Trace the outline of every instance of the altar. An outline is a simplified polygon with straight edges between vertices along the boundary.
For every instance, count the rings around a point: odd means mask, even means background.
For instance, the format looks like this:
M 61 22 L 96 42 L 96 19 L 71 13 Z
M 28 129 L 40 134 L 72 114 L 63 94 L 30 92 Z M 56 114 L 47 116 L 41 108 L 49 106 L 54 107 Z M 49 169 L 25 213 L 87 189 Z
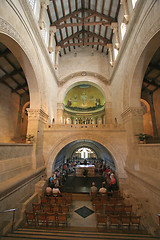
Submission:
M 90 177 L 94 177 L 95 175 L 95 166 L 93 165 L 86 165 L 80 164 L 82 165 L 77 165 L 76 168 L 76 176 L 78 177 L 82 177 L 85 169 L 88 171 L 87 176 Z

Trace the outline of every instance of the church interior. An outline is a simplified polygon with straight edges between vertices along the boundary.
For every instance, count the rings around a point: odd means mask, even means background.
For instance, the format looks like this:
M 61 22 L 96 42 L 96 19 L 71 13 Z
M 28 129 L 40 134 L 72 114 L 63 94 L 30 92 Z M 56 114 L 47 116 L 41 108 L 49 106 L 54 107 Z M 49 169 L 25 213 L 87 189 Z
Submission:
M 3 239 L 83 239 L 159 239 L 160 235 L 160 60 L 160 0 L 154 0 L 5 0 L 0 0 L 0 183 L 0 234 Z

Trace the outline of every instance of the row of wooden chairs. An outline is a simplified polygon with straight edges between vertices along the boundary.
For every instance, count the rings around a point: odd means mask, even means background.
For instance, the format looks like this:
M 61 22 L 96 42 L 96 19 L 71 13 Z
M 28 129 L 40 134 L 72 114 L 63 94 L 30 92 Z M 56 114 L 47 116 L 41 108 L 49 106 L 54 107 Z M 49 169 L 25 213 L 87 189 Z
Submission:
M 66 204 L 71 205 L 72 203 L 72 196 L 70 195 L 66 196 L 68 195 L 64 196 L 51 197 L 45 196 L 41 197 L 41 204 L 47 204 L 45 203 L 53 204 L 57 203 L 58 204 Z
M 32 203 L 32 208 L 34 213 L 39 212 L 45 212 L 58 213 L 62 213 L 62 212 L 68 215 L 69 215 L 69 207 L 67 205 L 49 204 L 43 204 L 43 205 L 40 203 Z
M 92 205 L 96 204 L 97 203 L 101 202 L 105 204 L 106 203 L 114 203 L 112 204 L 117 203 L 121 203 L 125 200 L 121 197 L 112 197 L 108 198 L 107 196 L 100 196 L 102 197 L 97 196 L 93 198 L 92 201 Z
M 108 215 L 129 215 L 129 217 L 132 213 L 132 205 L 118 205 L 120 204 L 110 205 L 96 204 L 94 207 L 96 213 L 104 213 Z
M 39 226 L 53 226 L 55 227 L 63 225 L 63 226 L 67 226 L 67 214 L 63 213 L 57 213 L 39 212 L 31 212 L 25 211 L 26 217 L 26 221 L 28 225 Z
M 140 226 L 140 216 L 135 216 L 117 215 L 111 215 L 109 216 L 101 214 L 97 214 L 97 227 L 103 226 L 107 227 L 107 224 L 109 228 L 115 227 L 119 229 L 120 228 L 127 227 L 129 229 L 135 227 L 139 230 Z

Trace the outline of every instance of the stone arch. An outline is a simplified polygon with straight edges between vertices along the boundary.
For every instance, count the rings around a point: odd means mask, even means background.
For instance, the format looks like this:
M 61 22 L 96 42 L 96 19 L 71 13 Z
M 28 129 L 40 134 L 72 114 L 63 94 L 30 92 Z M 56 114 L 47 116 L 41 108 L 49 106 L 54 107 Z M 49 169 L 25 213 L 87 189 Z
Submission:
M 0 18 L 0 39 L 3 44 L 8 47 L 17 59 L 21 66 L 24 72 L 28 84 L 30 96 L 30 102 L 31 108 L 40 108 L 41 106 L 41 99 L 39 86 L 35 71 L 37 72 L 36 69 L 36 64 L 34 64 L 32 55 L 22 38 L 16 30 L 7 22 L 4 19 Z
M 61 139 L 61 140 L 57 142 L 56 146 L 53 146 L 48 155 L 48 159 L 46 168 L 48 177 L 51 176 L 52 172 L 52 166 L 58 153 L 60 152 L 60 150 L 68 144 L 74 141 L 79 140 L 90 140 L 95 141 L 99 143 L 103 146 L 109 151 L 112 156 L 114 160 L 115 165 L 117 170 L 117 175 L 118 173 L 119 178 L 126 178 L 126 174 L 124 169 L 125 165 L 124 158 L 125 160 L 125 153 L 124 155 L 122 154 L 120 149 L 114 144 L 109 141 L 109 139 L 105 140 L 101 137 L 95 134 L 94 136 L 91 134 L 87 134 L 87 139 L 85 133 L 84 133 L 77 136 L 77 134 L 72 135 L 69 137 L 65 137 Z
M 64 83 L 65 84 L 61 87 L 60 87 L 57 95 L 58 97 L 57 102 L 59 103 L 63 103 L 64 98 L 66 94 L 71 88 L 75 86 L 79 83 L 88 83 L 94 86 L 100 90 L 103 94 L 106 102 L 111 102 L 111 95 L 109 87 L 109 85 L 107 85 L 103 82 L 98 79 L 98 78 L 91 76 L 79 76 L 77 77 L 71 78 L 71 79 Z

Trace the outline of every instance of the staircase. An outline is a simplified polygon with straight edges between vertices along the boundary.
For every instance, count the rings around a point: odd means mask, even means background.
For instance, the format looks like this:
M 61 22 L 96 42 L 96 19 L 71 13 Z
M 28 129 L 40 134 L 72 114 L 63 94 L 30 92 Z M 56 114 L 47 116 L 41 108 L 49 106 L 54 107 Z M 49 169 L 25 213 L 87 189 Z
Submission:
M 8 240 L 6 239 L 13 240 L 36 240 L 34 239 L 42 240 L 53 239 L 60 240 L 64 239 L 65 240 L 80 240 L 84 239 L 97 240 L 142 240 L 148 240 L 159 239 L 157 236 L 157 238 L 150 235 L 138 233 L 116 233 L 107 232 L 109 233 L 104 232 L 100 232 L 88 231 L 83 229 L 77 230 L 72 229 L 68 230 L 62 229 L 63 230 L 53 229 L 46 229 L 20 228 L 11 233 L 10 233 L 6 236 L 2 236 L 1 240 Z

